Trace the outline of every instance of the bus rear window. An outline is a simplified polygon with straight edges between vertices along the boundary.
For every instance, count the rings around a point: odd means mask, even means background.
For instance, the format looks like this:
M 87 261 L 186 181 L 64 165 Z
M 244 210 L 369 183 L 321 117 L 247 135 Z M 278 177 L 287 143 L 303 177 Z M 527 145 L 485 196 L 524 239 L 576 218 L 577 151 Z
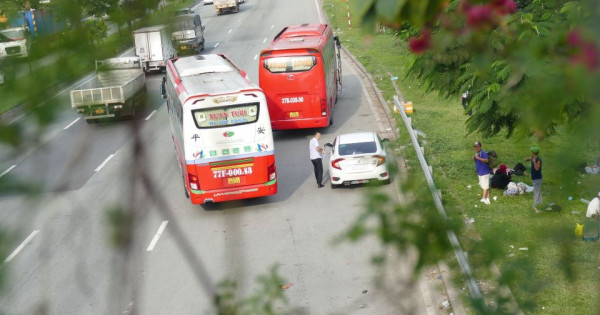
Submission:
M 193 110 L 192 112 L 197 128 L 212 128 L 228 126 L 232 126 L 256 122 L 258 118 L 258 113 L 259 103 L 252 103 L 250 104 L 238 104 L 229 106 L 214 108 Z
M 264 68 L 270 72 L 275 73 L 294 72 L 307 71 L 313 68 L 316 64 L 316 57 L 312 56 L 296 56 L 294 57 L 278 57 L 265 59 L 263 63 Z

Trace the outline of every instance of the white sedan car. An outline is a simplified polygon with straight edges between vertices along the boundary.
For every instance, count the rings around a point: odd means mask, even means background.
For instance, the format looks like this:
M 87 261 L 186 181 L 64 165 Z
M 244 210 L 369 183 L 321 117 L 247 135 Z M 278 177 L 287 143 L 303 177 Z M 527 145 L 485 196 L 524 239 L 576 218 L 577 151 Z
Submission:
M 213 4 L 213 0 L 204 0 L 203 3 L 204 5 Z
M 343 134 L 336 137 L 333 144 L 328 143 L 324 146 L 331 148 L 331 154 L 329 164 L 329 171 L 332 188 L 342 185 L 347 186 L 355 184 L 362 184 L 371 182 L 382 183 L 386 184 L 390 182 L 389 165 L 389 158 L 384 145 L 388 140 L 382 139 L 374 132 L 360 132 L 356 133 Z

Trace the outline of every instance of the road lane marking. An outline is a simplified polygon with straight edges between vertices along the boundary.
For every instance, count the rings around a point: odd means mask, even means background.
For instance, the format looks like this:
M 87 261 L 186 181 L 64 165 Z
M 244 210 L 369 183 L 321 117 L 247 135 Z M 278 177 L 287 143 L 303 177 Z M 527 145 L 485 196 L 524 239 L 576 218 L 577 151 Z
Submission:
M 232 31 L 232 29 L 229 29 L 228 33 L 229 35 Z
M 12 252 L 4 261 L 4 263 L 7 263 L 11 261 L 27 244 L 38 234 L 39 230 L 35 230 Z
M 264 38 L 263 43 L 266 43 L 267 39 L 268 38 Z
M 145 118 L 146 121 L 150 119 L 150 118 L 158 111 L 154 110 Z
M 168 221 L 163 221 L 158 229 L 158 230 L 151 242 L 146 250 L 147 251 L 152 251 L 154 248 L 159 239 L 163 232 L 165 228 L 168 223 Z
M 274 29 L 274 26 L 276 25 L 271 25 L 271 27 L 269 28 Z
M 320 23 L 323 24 L 323 15 L 320 8 L 321 7 L 318 0 L 313 1 L 315 2 L 315 6 L 317 10 L 317 14 L 319 18 Z
M 220 44 L 221 43 L 216 43 L 214 47 L 215 48 L 217 48 Z
M 8 173 L 18 165 L 15 165 L 17 164 L 13 165 L 6 170 L 2 173 L 0 174 L 0 178 L 7 174 Z
M 65 127 L 64 126 L 64 130 L 68 129 L 69 128 L 80 120 L 81 117 L 77 118 L 75 120 Z
M 258 55 L 255 55 L 254 58 L 255 61 L 258 57 Z
M 112 154 L 107 157 L 95 170 L 95 172 L 99 172 L 110 160 L 111 159 L 115 156 L 116 152 L 115 154 Z

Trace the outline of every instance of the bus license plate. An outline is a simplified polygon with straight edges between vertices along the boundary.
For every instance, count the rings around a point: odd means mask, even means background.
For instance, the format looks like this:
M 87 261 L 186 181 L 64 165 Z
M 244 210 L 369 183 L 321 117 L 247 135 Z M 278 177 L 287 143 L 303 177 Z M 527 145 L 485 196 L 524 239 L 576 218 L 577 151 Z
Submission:
M 180 46 L 181 51 L 182 50 L 186 50 L 187 48 L 187 46 Z
M 226 179 L 228 185 L 234 185 L 241 184 L 241 178 L 239 177 L 230 177 Z
M 289 116 L 290 118 L 294 118 L 299 117 L 299 112 L 289 112 Z
M 95 112 L 97 114 L 103 114 L 104 113 L 104 109 L 96 109 Z

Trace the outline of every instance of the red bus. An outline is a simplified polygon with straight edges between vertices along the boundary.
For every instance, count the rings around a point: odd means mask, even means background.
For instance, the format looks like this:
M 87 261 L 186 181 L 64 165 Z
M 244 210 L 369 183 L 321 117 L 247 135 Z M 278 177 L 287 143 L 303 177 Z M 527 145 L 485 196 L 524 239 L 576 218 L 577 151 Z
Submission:
M 261 51 L 259 69 L 259 84 L 266 96 L 273 129 L 292 129 L 322 127 L 327 127 L 333 123 L 333 111 L 337 98 L 337 94 L 341 89 L 341 72 L 340 43 L 329 25 L 323 24 L 303 24 L 286 27 L 276 35 L 269 47 Z
M 225 56 L 220 54 L 208 54 L 171 59 L 167 64 L 167 72 L 161 87 L 162 96 L 166 99 L 175 151 L 181 168 L 186 197 L 190 197 L 192 204 L 199 204 L 257 197 L 277 194 L 277 185 L 274 145 L 265 95 L 257 85 L 249 81 L 245 72 L 240 69 Z

